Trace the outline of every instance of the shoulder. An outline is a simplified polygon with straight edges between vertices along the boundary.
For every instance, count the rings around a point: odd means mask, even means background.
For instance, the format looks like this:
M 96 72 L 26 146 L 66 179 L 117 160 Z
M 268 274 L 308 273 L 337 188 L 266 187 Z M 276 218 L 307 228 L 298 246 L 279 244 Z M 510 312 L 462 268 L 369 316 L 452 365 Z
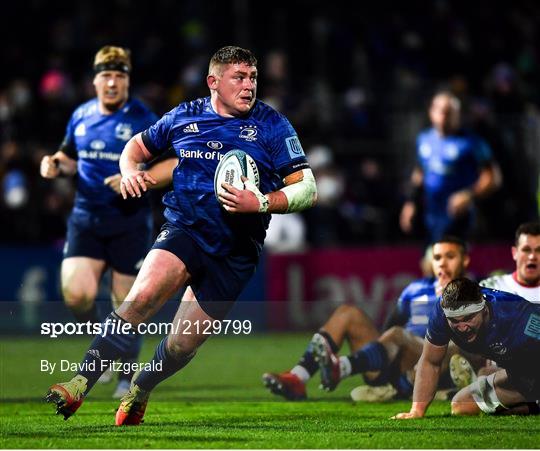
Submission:
M 479 284 L 483 287 L 495 289 L 504 285 L 505 278 L 503 277 L 506 275 L 496 275 L 492 276 L 482 280 Z
M 503 309 L 508 308 L 514 308 L 515 305 L 522 302 L 529 303 L 526 299 L 516 294 L 508 292 L 493 288 L 481 287 L 481 291 L 486 301 L 496 306 Z
M 181 103 L 176 107 L 177 113 L 188 117 L 193 117 L 202 116 L 206 112 L 211 111 L 210 102 L 210 97 L 204 97 Z
M 456 137 L 461 139 L 473 148 L 479 148 L 481 149 L 487 147 L 487 143 L 482 137 L 471 130 L 466 128 L 462 128 L 464 129 L 460 129 L 456 135 Z
M 284 115 L 273 108 L 269 105 L 259 100 L 257 100 L 252 110 L 251 114 L 251 118 L 255 120 L 268 123 L 274 125 L 282 123 L 288 125 L 290 124 L 288 120 Z
M 402 294 L 402 298 L 403 297 L 411 298 L 423 295 L 434 295 L 435 291 L 434 287 L 435 279 L 433 278 L 421 278 L 414 281 L 407 285 Z
M 435 131 L 432 127 L 421 130 L 418 134 L 417 137 L 417 141 L 423 141 L 431 139 L 436 135 Z
M 84 118 L 98 113 L 98 109 L 97 98 L 93 98 L 79 105 L 74 111 L 71 118 L 73 120 L 79 120 Z

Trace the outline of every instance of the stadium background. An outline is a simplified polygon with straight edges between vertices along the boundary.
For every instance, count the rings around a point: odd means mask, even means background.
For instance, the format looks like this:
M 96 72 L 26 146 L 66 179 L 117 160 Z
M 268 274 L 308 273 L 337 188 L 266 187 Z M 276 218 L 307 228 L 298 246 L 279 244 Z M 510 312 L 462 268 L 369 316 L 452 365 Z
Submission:
M 399 231 L 398 216 L 414 157 L 414 135 L 427 124 L 426 108 L 433 91 L 441 87 L 453 90 L 463 101 L 465 123 L 488 140 L 503 171 L 504 184 L 496 194 L 481 203 L 472 241 L 472 276 L 481 277 L 495 270 L 512 270 L 510 247 L 517 224 L 538 218 L 538 179 L 540 163 L 540 5 L 533 0 L 508 2 L 478 1 L 345 2 L 289 1 L 176 1 L 80 0 L 76 2 L 32 0 L 3 3 L 0 54 L 0 334 L 0 447 L 57 448 L 201 448 L 397 448 L 487 448 L 497 439 L 497 447 L 538 448 L 540 433 L 537 419 L 450 419 L 447 403 L 435 403 L 423 425 L 391 422 L 389 416 L 408 408 L 408 402 L 351 408 L 348 393 L 360 380 L 352 377 L 331 394 L 318 391 L 315 377 L 307 388 L 313 403 L 287 404 L 265 392 L 260 382 L 261 372 L 287 369 L 303 351 L 312 332 L 341 301 L 359 304 L 380 324 L 389 305 L 410 280 L 420 275 L 421 235 L 405 236 Z M 106 43 L 130 47 L 133 58 L 132 92 L 161 115 L 182 100 L 207 94 L 204 80 L 208 58 L 219 46 L 235 44 L 251 48 L 258 55 L 260 72 L 259 96 L 287 115 L 296 128 L 318 178 L 321 197 L 317 207 L 303 215 L 279 217 L 288 220 L 268 244 L 260 268 L 233 312 L 233 317 L 252 319 L 254 333 L 244 337 L 218 336 L 202 348 L 195 362 L 156 389 L 144 428 L 119 432 L 110 426 L 115 406 L 109 386 L 97 386 L 82 412 L 64 424 L 41 399 L 46 388 L 60 377 L 39 371 L 40 358 L 77 360 L 88 341 L 88 337 L 53 339 L 36 337 L 41 321 L 72 321 L 60 300 L 59 273 L 66 217 L 72 205 L 73 183 L 65 178 L 51 182 L 38 177 L 39 160 L 59 145 L 69 116 L 76 105 L 93 95 L 91 61 L 97 49 Z M 148 337 L 140 360 L 150 359 L 158 337 Z M 102 314 L 109 309 L 106 280 L 99 298 Z M 171 301 L 156 320 L 168 320 L 177 303 Z M 159 193 L 155 193 L 156 225 L 160 222 Z
M 319 181 L 320 198 L 318 206 L 302 215 L 279 217 L 258 274 L 241 299 L 264 302 L 255 306 L 259 328 L 313 328 L 340 302 L 355 302 L 364 307 L 380 323 L 387 306 L 410 279 L 420 275 L 421 235 L 405 236 L 399 230 L 398 217 L 414 158 L 415 133 L 427 125 L 426 107 L 433 92 L 441 87 L 453 90 L 464 102 L 464 123 L 488 140 L 504 174 L 503 188 L 478 205 L 479 213 L 473 235 L 473 275 L 480 277 L 494 270 L 512 270 L 509 248 L 516 225 L 538 217 L 538 177 L 540 165 L 540 58 L 539 37 L 540 7 L 533 1 L 506 2 L 416 1 L 402 5 L 382 1 L 351 11 L 349 4 L 339 2 L 332 8 L 321 2 L 275 2 L 264 10 L 246 0 L 227 2 L 157 0 L 153 2 L 106 1 L 54 2 L 36 0 L 4 5 L 1 56 L 4 69 L 0 75 L 0 252 L 2 264 L 1 299 L 31 318 L 24 322 L 38 324 L 41 312 L 52 309 L 41 303 L 59 300 L 58 271 L 67 215 L 72 204 L 73 182 L 64 178 L 51 182 L 38 177 L 38 165 L 43 155 L 54 152 L 62 138 L 66 122 L 75 106 L 93 95 L 91 61 L 97 48 L 112 43 L 131 48 L 133 60 L 132 93 L 146 102 L 160 115 L 185 99 L 206 95 L 205 75 L 209 56 L 220 46 L 232 43 L 252 48 L 260 60 L 259 96 L 287 115 L 296 128 Z M 161 222 L 159 193 L 154 193 L 156 225 Z M 7 315 L 2 322 L 11 332 L 20 323 Z

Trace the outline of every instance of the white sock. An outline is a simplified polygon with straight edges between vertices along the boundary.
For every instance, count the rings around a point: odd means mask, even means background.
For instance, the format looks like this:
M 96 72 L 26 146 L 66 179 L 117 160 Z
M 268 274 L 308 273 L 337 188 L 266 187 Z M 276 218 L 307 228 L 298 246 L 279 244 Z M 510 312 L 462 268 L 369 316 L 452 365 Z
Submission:
M 350 361 L 348 357 L 346 356 L 341 356 L 339 357 L 340 369 L 340 379 L 343 379 L 351 375 L 352 370 L 352 366 Z
M 289 372 L 297 376 L 301 381 L 305 383 L 308 382 L 311 377 L 309 373 L 306 368 L 300 365 L 297 365 Z

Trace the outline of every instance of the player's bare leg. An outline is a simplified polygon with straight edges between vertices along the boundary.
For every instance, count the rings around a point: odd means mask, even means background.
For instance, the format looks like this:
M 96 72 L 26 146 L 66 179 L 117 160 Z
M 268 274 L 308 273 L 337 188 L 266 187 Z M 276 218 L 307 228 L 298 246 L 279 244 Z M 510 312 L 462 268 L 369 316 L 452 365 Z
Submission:
M 105 333 L 96 335 L 81 363 L 81 370 L 72 380 L 66 383 L 56 384 L 51 387 L 47 395 L 47 400 L 55 403 L 58 409 L 62 408 L 72 415 L 84 398 L 107 367 L 109 362 L 113 361 L 126 353 L 137 338 L 135 330 L 139 324 L 150 319 L 161 307 L 189 279 L 189 274 L 183 262 L 170 252 L 154 249 L 149 252 L 132 288 L 126 299 L 119 308 L 108 316 L 104 323 Z
M 379 342 L 385 347 L 388 357 L 388 361 L 393 362 L 399 355 L 400 363 L 400 369 L 402 373 L 412 370 L 418 361 L 422 353 L 423 345 L 423 339 L 413 334 L 401 327 L 395 326 L 384 332 L 379 339 Z
M 101 277 L 106 267 L 105 261 L 86 257 L 70 257 L 63 260 L 61 267 L 61 277 L 62 291 L 65 304 L 80 322 L 85 322 L 89 321 L 94 322 L 98 321 L 95 303 Z
M 521 393 L 516 390 L 509 380 L 506 370 L 501 369 L 487 377 L 482 376 L 474 383 L 462 389 L 456 394 L 452 400 L 451 407 L 453 415 L 476 415 L 483 411 L 489 414 L 516 414 L 520 415 L 534 414 L 538 414 L 538 406 L 537 402 L 531 400 L 527 400 Z
M 346 339 L 352 352 L 354 352 L 370 342 L 375 340 L 379 337 L 379 333 L 372 321 L 361 309 L 355 306 L 346 304 L 338 307 L 321 329 L 331 336 L 335 344 L 340 348 Z
M 148 320 L 186 283 L 189 277 L 185 264 L 176 256 L 170 252 L 160 249 L 152 249 L 147 255 L 131 290 L 116 312 L 123 320 L 135 326 Z
M 315 334 L 306 351 L 296 366 L 289 371 L 278 373 L 264 373 L 262 379 L 265 386 L 273 393 L 284 397 L 289 400 L 304 400 L 307 396 L 305 384 L 315 373 L 319 368 L 319 364 L 315 361 L 313 352 L 314 342 L 321 339 L 337 352 L 346 340 L 352 352 L 378 337 L 379 333 L 369 318 L 360 308 L 350 305 L 341 305 L 335 310 L 327 321 L 321 328 L 319 332 Z
M 187 287 L 178 310 L 174 318 L 172 331 L 157 347 L 152 363 L 161 364 L 161 368 L 157 370 L 144 370 L 135 375 L 128 393 L 123 397 L 116 415 L 116 425 L 137 425 L 142 422 L 151 391 L 156 385 L 174 374 L 188 364 L 194 356 L 198 348 L 210 335 L 204 333 L 204 324 L 214 321 L 200 306 L 191 288 Z

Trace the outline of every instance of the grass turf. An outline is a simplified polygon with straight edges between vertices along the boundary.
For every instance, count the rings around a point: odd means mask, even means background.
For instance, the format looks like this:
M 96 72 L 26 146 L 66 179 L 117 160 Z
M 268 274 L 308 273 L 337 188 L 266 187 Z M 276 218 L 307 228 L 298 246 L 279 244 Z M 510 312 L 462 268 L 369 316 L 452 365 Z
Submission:
M 450 416 L 448 402 L 436 402 L 430 409 L 427 417 L 421 420 L 401 421 L 389 420 L 390 415 L 409 409 L 409 402 L 353 404 L 348 393 L 360 381 L 357 377 L 346 380 L 332 393 L 325 393 L 317 389 L 317 377 L 308 385 L 309 401 L 293 403 L 284 401 L 268 393 L 261 384 L 260 377 L 264 371 L 276 371 L 289 368 L 303 351 L 309 335 L 263 335 L 214 337 L 202 347 L 197 357 L 180 373 L 158 386 L 153 394 L 142 427 L 114 427 L 114 415 L 118 402 L 110 398 L 114 385 L 97 385 L 76 415 L 66 421 L 53 414 L 53 407 L 44 403 L 42 398 L 49 384 L 69 379 L 71 373 L 57 371 L 52 375 L 40 371 L 40 359 L 58 362 L 62 359 L 78 362 L 88 343 L 88 338 L 51 339 L 18 337 L 3 337 L 0 346 L 0 447 L 5 448 L 490 448 L 540 448 L 540 417 L 492 417 L 454 418 Z M 157 339 L 146 339 L 142 357 L 143 362 L 151 358 Z

